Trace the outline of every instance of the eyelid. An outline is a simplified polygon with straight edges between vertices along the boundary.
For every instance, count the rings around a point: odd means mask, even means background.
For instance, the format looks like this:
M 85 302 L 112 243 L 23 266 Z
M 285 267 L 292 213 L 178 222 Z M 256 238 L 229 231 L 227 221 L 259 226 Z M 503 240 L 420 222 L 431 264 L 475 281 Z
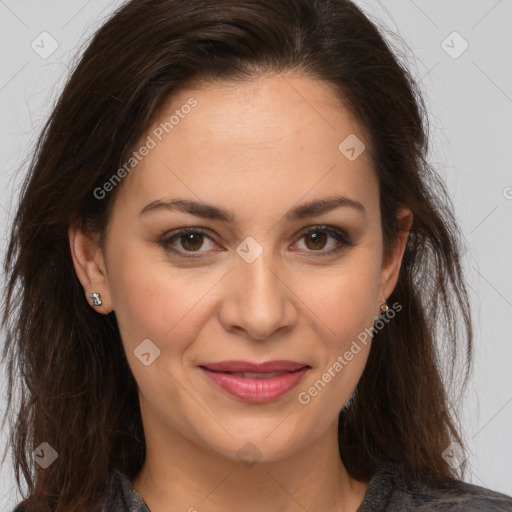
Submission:
M 309 226 L 301 230 L 295 235 L 297 239 L 307 234 L 317 231 L 322 231 L 326 232 L 332 236 L 337 235 L 335 236 L 344 237 L 347 243 L 351 242 L 350 238 L 348 234 L 345 230 L 334 226 L 318 224 L 318 225 Z
M 199 255 L 195 256 L 193 251 L 187 251 L 177 250 L 170 247 L 171 241 L 189 233 L 198 233 L 203 235 L 211 241 L 217 244 L 214 238 L 209 231 L 203 228 L 197 227 L 185 227 L 187 228 L 182 228 L 172 231 L 161 238 L 159 242 L 162 247 L 166 250 L 173 253 L 184 257 L 190 259 L 204 257 L 200 254 L 206 254 L 213 251 L 194 251 Z
M 312 225 L 314 226 L 309 226 L 299 231 L 295 238 L 298 241 L 308 234 L 318 231 L 324 232 L 333 238 L 338 242 L 337 246 L 331 249 L 314 251 L 305 251 L 306 257 L 313 258 L 318 258 L 327 257 L 339 253 L 343 250 L 357 245 L 346 231 L 346 230 L 330 225 Z
M 338 245 L 334 248 L 326 250 L 310 251 L 304 251 L 310 254 L 309 257 L 320 257 L 331 255 L 340 251 L 348 247 L 352 247 L 356 245 L 345 230 L 331 225 L 312 225 L 304 228 L 297 233 L 294 237 L 294 244 L 307 234 L 317 231 L 321 231 L 326 233 L 333 238 L 338 241 Z M 203 258 L 203 255 L 214 251 L 188 251 L 176 250 L 170 247 L 170 243 L 181 236 L 191 233 L 198 233 L 203 235 L 211 241 L 217 244 L 215 237 L 210 234 L 210 231 L 204 228 L 191 226 L 172 231 L 162 237 L 159 243 L 166 250 L 186 259 Z

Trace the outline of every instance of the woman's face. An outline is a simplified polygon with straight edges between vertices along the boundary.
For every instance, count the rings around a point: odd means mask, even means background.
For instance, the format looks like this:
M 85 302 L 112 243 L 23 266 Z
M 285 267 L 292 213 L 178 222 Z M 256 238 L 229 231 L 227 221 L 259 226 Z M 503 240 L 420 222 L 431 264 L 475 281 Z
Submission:
M 131 369 L 138 385 L 145 430 L 171 438 L 177 437 L 233 459 L 244 457 L 277 460 L 307 447 L 336 428 L 338 414 L 354 390 L 364 368 L 370 346 L 368 335 L 383 299 L 390 294 L 396 282 L 403 246 L 384 262 L 378 184 L 363 131 L 324 83 L 292 73 L 259 78 L 243 85 L 217 83 L 183 91 L 173 97 L 141 142 L 149 149 L 119 187 L 104 245 L 104 282 L 87 283 L 87 292 L 99 291 L 103 298 L 103 313 L 114 309 Z M 177 231 L 188 228 L 188 236 Z

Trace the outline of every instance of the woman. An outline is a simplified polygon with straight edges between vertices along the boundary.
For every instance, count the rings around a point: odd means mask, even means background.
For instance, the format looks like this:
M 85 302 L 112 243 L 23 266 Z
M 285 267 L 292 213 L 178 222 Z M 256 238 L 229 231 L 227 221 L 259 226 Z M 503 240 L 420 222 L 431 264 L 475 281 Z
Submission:
M 9 406 L 13 401 L 15 372 L 20 371 L 24 387 L 12 436 L 18 484 L 21 470 L 29 488 L 26 499 L 16 510 L 88 511 L 331 510 L 512 510 L 511 497 L 459 481 L 464 467 L 463 444 L 441 375 L 437 342 L 457 353 L 462 340 L 471 356 L 471 318 L 457 250 L 459 232 L 441 182 L 425 160 L 427 141 L 422 102 L 407 71 L 402 68 L 372 23 L 348 0 L 221 0 L 136 0 L 123 5 L 95 35 L 70 79 L 42 135 L 22 195 L 6 257 L 8 281 L 4 319 L 9 377 Z

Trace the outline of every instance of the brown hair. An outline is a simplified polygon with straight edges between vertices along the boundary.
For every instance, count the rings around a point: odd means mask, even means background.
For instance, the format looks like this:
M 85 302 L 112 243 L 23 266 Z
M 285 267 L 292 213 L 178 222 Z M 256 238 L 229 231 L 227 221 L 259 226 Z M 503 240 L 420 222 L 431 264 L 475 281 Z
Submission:
M 68 225 L 77 220 L 89 231 L 104 234 L 116 189 L 101 200 L 93 195 L 127 159 L 161 107 L 175 92 L 204 80 L 248 80 L 260 74 L 293 71 L 327 82 L 350 109 L 367 133 L 380 188 L 383 239 L 386 252 L 392 247 L 398 232 L 396 211 L 405 203 L 415 214 L 396 288 L 388 301 L 401 303 L 403 310 L 374 336 L 369 359 L 352 398 L 340 414 L 339 433 L 340 455 L 350 475 L 369 480 L 379 462 L 389 459 L 404 464 L 412 474 L 440 482 L 458 477 L 440 455 L 453 440 L 463 445 L 458 433 L 457 422 L 442 376 L 440 348 L 445 347 L 449 358 L 458 354 L 460 346 L 466 352 L 464 384 L 468 376 L 472 337 L 470 312 L 457 249 L 460 234 L 442 181 L 426 161 L 428 132 L 425 109 L 414 81 L 370 20 L 349 0 L 134 0 L 125 4 L 98 30 L 79 61 L 40 136 L 22 191 L 5 260 L 8 281 L 3 319 L 7 339 L 2 359 L 8 368 L 8 414 L 13 409 L 12 447 L 18 485 L 22 473 L 28 485 L 28 505 L 36 504 L 44 511 L 65 512 L 89 509 L 103 490 L 108 473 L 115 467 L 133 479 L 140 471 L 146 453 L 136 383 L 127 363 L 114 314 L 99 315 L 85 302 L 83 289 L 74 272 L 68 241 Z M 42 442 L 48 442 L 60 456 L 47 470 L 32 465 L 31 451 Z M 458 375 L 458 366 L 452 365 L 447 375 Z

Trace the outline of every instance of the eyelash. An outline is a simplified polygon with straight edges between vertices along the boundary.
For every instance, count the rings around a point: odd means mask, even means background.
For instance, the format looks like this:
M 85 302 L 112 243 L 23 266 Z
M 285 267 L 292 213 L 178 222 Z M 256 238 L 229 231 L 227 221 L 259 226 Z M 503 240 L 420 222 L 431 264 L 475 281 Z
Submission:
M 339 229 L 324 225 L 320 225 L 307 228 L 299 233 L 297 241 L 310 234 L 321 232 L 326 233 L 338 241 L 338 245 L 334 248 L 327 250 L 320 250 L 316 251 L 312 250 L 306 252 L 319 253 L 308 257 L 314 258 L 330 256 L 348 247 L 352 247 L 356 245 L 350 238 L 347 233 Z M 187 259 L 193 259 L 202 258 L 202 255 L 190 255 L 195 252 L 200 253 L 205 251 L 181 251 L 170 247 L 171 243 L 180 237 L 191 233 L 203 235 L 213 242 L 216 242 L 205 229 L 192 227 L 190 228 L 184 228 L 172 233 L 159 241 L 159 243 L 165 250 Z

